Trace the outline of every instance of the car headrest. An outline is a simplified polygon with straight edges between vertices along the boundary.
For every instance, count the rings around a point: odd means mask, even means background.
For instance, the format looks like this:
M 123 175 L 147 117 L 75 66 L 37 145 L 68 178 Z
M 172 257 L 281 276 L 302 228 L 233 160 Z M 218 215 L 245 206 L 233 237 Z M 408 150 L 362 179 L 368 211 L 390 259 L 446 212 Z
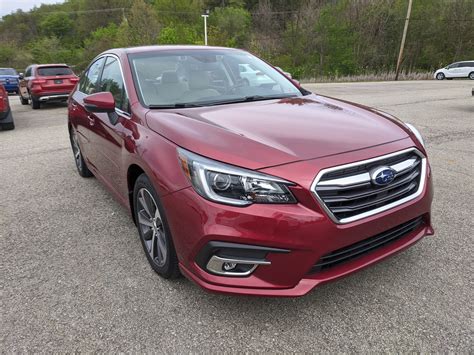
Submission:
M 193 71 L 195 72 L 190 72 L 189 79 L 189 89 L 192 90 L 204 89 L 208 89 L 210 85 L 210 81 L 208 73 L 204 71 Z
M 179 81 L 178 76 L 176 71 L 165 71 L 162 73 L 161 82 L 161 83 L 165 84 L 178 83 Z

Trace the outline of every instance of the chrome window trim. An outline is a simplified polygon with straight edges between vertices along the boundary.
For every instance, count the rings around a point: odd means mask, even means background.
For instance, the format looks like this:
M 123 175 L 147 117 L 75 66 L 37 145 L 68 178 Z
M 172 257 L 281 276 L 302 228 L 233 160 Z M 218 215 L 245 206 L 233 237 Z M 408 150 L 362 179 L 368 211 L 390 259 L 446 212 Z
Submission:
M 378 157 L 347 164 L 337 166 L 323 169 L 317 174 L 311 185 L 310 189 L 322 208 L 333 222 L 341 225 L 357 221 L 391 209 L 417 198 L 421 195 L 425 186 L 426 180 L 427 161 L 425 156 L 416 148 L 410 148 L 406 149 Z M 361 165 L 363 165 L 399 155 L 405 154 L 409 152 L 413 152 L 420 156 L 421 160 L 421 172 L 420 183 L 418 189 L 414 194 L 381 207 L 350 217 L 338 220 L 316 192 L 316 186 L 323 175 L 330 172 Z M 401 171 L 407 168 L 402 162 L 392 166 L 392 168 L 397 167 Z M 344 178 L 331 180 L 333 181 L 346 179 Z M 365 175 L 365 173 L 354 176 Z M 367 182 L 371 181 L 369 175 L 369 179 Z M 324 186 L 322 183 L 320 186 Z
M 117 61 L 119 65 L 121 75 L 126 96 L 128 103 L 130 103 L 128 90 L 126 85 L 126 81 L 124 79 L 124 75 L 123 71 L 122 64 L 119 57 L 117 55 L 110 53 L 104 55 L 105 57 L 114 57 Z M 116 113 L 124 115 L 129 118 L 131 117 L 129 113 L 120 109 L 116 107 L 115 109 Z M 103 73 L 106 63 L 107 65 L 107 58 L 106 59 L 100 75 L 99 85 L 102 78 Z
M 128 102 L 130 103 L 129 98 L 130 97 L 128 91 L 126 83 L 124 79 L 124 75 L 123 71 L 122 64 L 119 57 L 116 55 L 112 53 L 105 53 L 105 54 L 98 56 L 92 60 L 90 64 L 84 71 L 85 72 L 89 71 L 90 66 L 98 60 L 102 58 L 106 59 L 105 60 L 104 64 L 102 67 L 98 81 L 99 86 L 102 79 L 103 71 L 105 67 L 105 65 L 107 61 L 107 57 L 114 57 L 117 61 L 119 65 L 121 75 L 124 87 Z M 131 114 L 116 107 L 115 110 L 116 113 L 125 116 L 130 119 L 131 115 Z M 79 90 L 78 91 L 86 95 L 87 96 L 88 95 L 83 92 Z

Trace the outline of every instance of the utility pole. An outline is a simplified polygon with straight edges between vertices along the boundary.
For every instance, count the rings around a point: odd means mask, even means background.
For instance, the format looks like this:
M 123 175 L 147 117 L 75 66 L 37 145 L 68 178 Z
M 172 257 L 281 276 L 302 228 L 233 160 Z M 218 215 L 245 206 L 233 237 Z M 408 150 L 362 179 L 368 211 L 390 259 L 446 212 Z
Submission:
M 204 14 L 200 15 L 204 18 L 204 35 L 205 43 L 206 47 L 208 45 L 207 28 L 207 19 L 209 16 L 209 10 L 206 10 Z
M 396 72 L 395 80 L 398 80 L 401 62 L 402 61 L 403 53 L 406 37 L 410 17 L 411 13 L 412 4 L 412 0 L 409 0 L 406 18 L 405 21 L 404 29 L 402 37 L 398 59 L 397 61 Z

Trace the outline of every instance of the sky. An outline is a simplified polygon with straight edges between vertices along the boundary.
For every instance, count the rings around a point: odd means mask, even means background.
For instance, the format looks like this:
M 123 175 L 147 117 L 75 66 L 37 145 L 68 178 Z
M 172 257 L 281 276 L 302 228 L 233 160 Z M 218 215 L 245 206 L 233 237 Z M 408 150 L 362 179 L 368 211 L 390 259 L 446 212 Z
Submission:
M 61 3 L 65 0 L 0 0 L 0 18 L 17 10 L 18 9 L 25 11 L 32 9 L 35 5 L 39 7 L 42 3 L 44 4 L 48 4 Z

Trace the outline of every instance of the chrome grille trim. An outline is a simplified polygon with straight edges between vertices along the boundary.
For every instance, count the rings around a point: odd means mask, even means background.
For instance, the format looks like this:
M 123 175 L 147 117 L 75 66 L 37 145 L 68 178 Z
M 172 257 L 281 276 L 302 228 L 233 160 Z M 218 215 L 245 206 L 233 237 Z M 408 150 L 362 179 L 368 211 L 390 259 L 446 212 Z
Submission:
M 381 156 L 361 161 L 324 169 L 319 172 L 311 185 L 311 190 L 315 197 L 332 221 L 338 224 L 344 224 L 349 223 L 383 212 L 415 199 L 421 195 L 425 186 L 427 163 L 426 158 L 417 148 L 409 148 L 404 150 Z M 317 186 L 321 190 L 329 190 L 334 187 L 343 190 L 366 186 L 371 184 L 369 171 L 355 175 L 327 180 L 320 181 L 324 175 L 329 173 L 372 163 L 403 155 L 411 152 L 417 154 L 421 160 L 413 159 L 409 159 L 388 166 L 397 171 L 397 176 L 410 175 L 409 173 L 421 162 L 421 174 L 417 189 L 414 193 L 380 207 L 349 217 L 338 219 L 324 201 L 318 194 L 316 190 Z M 411 173 L 416 178 L 418 174 Z M 384 191 L 381 188 L 378 192 Z

